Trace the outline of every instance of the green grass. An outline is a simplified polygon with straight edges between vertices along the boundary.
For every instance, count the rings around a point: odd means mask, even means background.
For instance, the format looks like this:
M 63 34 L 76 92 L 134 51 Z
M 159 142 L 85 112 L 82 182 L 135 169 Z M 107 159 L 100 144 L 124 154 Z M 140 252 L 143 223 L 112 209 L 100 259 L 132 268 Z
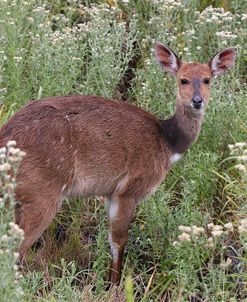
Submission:
M 173 115 L 175 105 L 176 87 L 174 79 L 161 71 L 155 60 L 152 47 L 155 41 L 166 43 L 184 59 L 190 61 L 208 62 L 217 51 L 227 46 L 238 46 L 238 54 L 235 69 L 214 81 L 212 95 L 200 136 L 183 158 L 173 167 L 166 179 L 151 198 L 140 205 L 130 231 L 125 256 L 122 281 L 119 287 L 105 292 L 107 267 L 110 256 L 104 205 L 101 199 L 67 200 L 55 220 L 29 254 L 28 259 L 28 268 L 23 278 L 16 278 L 14 268 L 8 271 L 9 282 L 0 278 L 0 301 L 36 301 L 125 301 L 153 301 L 243 301 L 247 298 L 246 275 L 247 265 L 246 236 L 238 230 L 241 219 L 246 217 L 247 174 L 237 169 L 236 164 L 246 165 L 246 161 L 239 159 L 239 155 L 231 154 L 227 144 L 247 141 L 247 88 L 246 83 L 247 65 L 246 52 L 247 4 L 245 0 L 223 1 L 128 1 L 82 1 L 81 6 L 75 1 L 26 1 L 2 0 L 0 14 L 0 123 L 3 123 L 29 100 L 53 95 L 92 94 L 121 99 L 122 93 L 128 96 L 129 101 L 163 118 Z M 207 224 L 212 222 L 221 225 L 232 221 L 235 231 L 220 237 L 211 249 L 204 247 L 210 234 Z M 198 225 L 207 229 L 206 234 L 192 241 L 174 245 L 180 233 L 178 229 L 180 225 Z M 4 248 L 0 240 L 0 271 L 7 272 L 8 265 L 13 267 L 13 254 L 1 253 Z M 0 208 L 0 239 L 8 230 L 8 223 L 13 217 Z M 232 262 L 227 268 L 224 262 L 228 257 Z M 11 252 L 20 244 L 13 241 Z

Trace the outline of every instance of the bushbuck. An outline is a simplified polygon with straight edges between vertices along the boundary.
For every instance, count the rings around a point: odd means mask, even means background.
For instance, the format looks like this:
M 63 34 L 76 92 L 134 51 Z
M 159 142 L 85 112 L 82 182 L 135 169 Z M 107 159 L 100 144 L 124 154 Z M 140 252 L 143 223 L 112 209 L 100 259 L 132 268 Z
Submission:
M 226 48 L 217 53 L 208 64 L 190 63 L 183 63 L 170 48 L 160 43 L 155 43 L 154 49 L 157 59 L 163 70 L 167 71 L 175 76 L 178 86 L 175 114 L 169 119 L 161 120 L 149 113 L 133 105 L 96 96 L 63 96 L 31 101 L 18 112 L 14 114 L 0 130 L 0 147 L 4 146 L 9 140 L 15 140 L 18 147 L 26 153 L 18 171 L 17 177 L 16 198 L 19 202 L 16 207 L 15 216 L 16 223 L 24 230 L 25 237 L 20 249 L 20 261 L 23 262 L 27 251 L 49 225 L 66 197 L 73 196 L 89 197 L 94 196 L 105 196 L 109 228 L 109 238 L 112 257 L 109 278 L 112 283 L 119 283 L 121 275 L 122 258 L 127 240 L 130 223 L 139 202 L 152 194 L 163 180 L 171 167 L 198 137 L 204 115 L 204 110 L 209 101 L 211 81 L 214 77 L 222 74 L 234 65 L 237 51 L 235 47 Z

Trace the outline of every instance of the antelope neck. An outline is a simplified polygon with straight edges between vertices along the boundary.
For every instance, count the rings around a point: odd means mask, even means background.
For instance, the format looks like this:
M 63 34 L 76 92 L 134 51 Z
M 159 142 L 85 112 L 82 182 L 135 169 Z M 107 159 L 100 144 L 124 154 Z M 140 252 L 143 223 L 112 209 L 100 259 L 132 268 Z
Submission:
M 168 143 L 171 150 L 173 154 L 182 154 L 188 149 L 192 142 L 196 140 L 198 136 L 201 129 L 201 125 L 203 118 L 203 112 L 195 112 L 190 108 L 183 105 L 179 105 L 177 101 L 176 110 L 175 115 L 166 120 L 161 120 L 163 135 L 166 143 Z

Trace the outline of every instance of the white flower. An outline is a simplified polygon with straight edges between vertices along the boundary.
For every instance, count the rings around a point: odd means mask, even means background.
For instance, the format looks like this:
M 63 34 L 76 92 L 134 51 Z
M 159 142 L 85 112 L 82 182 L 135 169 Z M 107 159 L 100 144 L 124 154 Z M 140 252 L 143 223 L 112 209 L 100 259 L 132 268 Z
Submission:
M 12 183 L 6 183 L 5 185 L 5 189 L 7 189 L 11 191 L 15 190 L 14 189 L 14 184 Z
M 2 154 L 6 153 L 7 150 L 6 147 L 2 147 L 1 149 L 0 147 L 0 154 Z
M 241 19 L 243 21 L 247 20 L 247 14 L 242 14 Z
M 235 164 L 235 168 L 242 172 L 246 173 L 247 169 L 246 171 L 246 167 L 242 164 L 237 164 L 236 166 Z
M 14 155 L 18 154 L 20 151 L 20 149 L 18 148 L 10 147 L 9 150 L 10 153 Z
M 16 224 L 12 222 L 10 222 L 9 225 L 10 227 L 9 234 L 15 238 L 19 238 L 23 239 L 24 233 L 24 231 Z
M 219 31 L 221 32 L 216 32 L 215 35 L 221 38 L 228 39 L 233 39 L 237 38 L 237 35 L 236 35 L 229 31 Z
M 29 21 L 32 23 L 34 22 L 34 18 L 30 17 L 27 18 L 28 20 Z
M 241 224 L 246 225 L 247 225 L 247 218 L 243 219 L 241 219 L 240 222 Z
M 247 145 L 246 144 L 245 142 L 238 142 L 234 145 L 237 147 L 242 148 Z
M 203 227 L 198 227 L 195 225 L 193 225 L 192 228 L 192 234 L 196 236 L 197 236 L 204 233 L 205 231 Z
M 211 233 L 213 237 L 217 237 L 222 235 L 223 231 L 221 230 L 214 230 L 216 231 L 212 231 Z
M 24 59 L 22 57 L 18 56 L 14 56 L 13 59 L 18 63 L 19 63 Z
M 0 172 L 9 171 L 11 169 L 11 165 L 9 163 L 5 163 L 1 165 L 0 166 Z
M 178 236 L 179 241 L 191 241 L 191 239 L 190 235 L 184 232 L 182 234 Z
M 18 270 L 18 266 L 15 264 L 14 266 L 13 264 L 13 269 L 17 271 Z
M 219 225 L 213 225 L 211 229 L 211 233 L 213 237 L 221 236 L 223 232 L 223 226 Z
M 18 252 L 14 252 L 14 258 L 17 259 L 18 259 L 19 255 L 19 253 Z
M 212 229 L 215 231 L 216 230 L 223 230 L 223 226 L 219 225 L 214 225 Z
M 211 230 L 214 226 L 214 224 L 212 223 L 210 223 L 207 225 L 209 230 Z
M 205 247 L 209 247 L 210 248 L 214 246 L 214 241 L 213 237 L 209 237 L 206 244 L 205 243 Z
M 224 224 L 224 229 L 225 227 L 226 231 L 231 232 L 233 231 L 233 225 L 230 221 L 229 223 Z
M 242 234 L 247 234 L 247 218 L 245 219 L 241 219 L 240 221 L 240 225 L 238 227 L 239 234 L 244 235 Z
M 180 225 L 178 228 L 181 232 L 190 233 L 192 230 L 192 228 L 187 226 Z
M 239 234 L 241 234 L 242 235 L 247 233 L 247 227 L 241 225 L 239 226 L 238 227 Z
M 242 155 L 244 156 L 240 156 L 239 155 L 238 160 L 247 161 L 247 155 Z
M 4 234 L 0 239 L 0 241 L 4 242 L 8 242 L 10 239 L 10 237 L 8 235 Z
M 225 260 L 227 261 L 223 261 L 220 265 L 221 268 L 225 268 L 231 265 L 232 261 L 229 257 Z
M 23 276 L 20 272 L 16 272 L 15 274 L 15 278 L 18 279 L 24 278 L 23 277 Z

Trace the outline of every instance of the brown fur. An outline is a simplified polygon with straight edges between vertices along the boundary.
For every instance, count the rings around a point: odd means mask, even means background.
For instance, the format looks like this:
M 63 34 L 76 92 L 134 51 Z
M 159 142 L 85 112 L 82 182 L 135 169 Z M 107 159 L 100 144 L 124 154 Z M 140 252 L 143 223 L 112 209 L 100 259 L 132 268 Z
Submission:
M 188 64 L 183 63 L 177 74 L 177 78 L 179 89 L 179 96 L 180 102 L 186 105 L 189 101 L 190 102 L 193 96 L 194 90 L 192 84 L 191 86 L 193 78 L 197 78 L 201 79 L 201 82 L 205 78 L 211 78 L 211 71 L 208 65 L 209 64 L 190 63 L 186 63 Z M 200 92 L 201 96 L 206 104 L 208 103 L 210 95 L 210 85 L 201 83 L 200 87 Z M 188 80 L 190 84 L 188 85 L 182 86 L 181 83 L 181 79 L 186 79 Z
M 30 102 L 13 116 L 9 120 L 0 130 L 0 147 L 4 146 L 9 140 L 15 140 L 18 147 L 26 153 L 18 171 L 17 180 L 16 198 L 20 203 L 16 210 L 15 220 L 25 232 L 25 237 L 20 250 L 20 260 L 23 261 L 27 251 L 49 225 L 59 209 L 64 198 L 71 195 L 80 196 L 105 196 L 108 201 L 109 236 L 111 244 L 112 259 L 110 275 L 110 280 L 115 283 L 119 282 L 121 275 L 122 258 L 128 234 L 128 229 L 135 210 L 140 200 L 152 194 L 165 177 L 171 167 L 173 155 L 184 153 L 199 134 L 203 117 L 203 111 L 192 109 L 190 104 L 193 93 L 192 85 L 184 86 L 179 85 L 175 115 L 170 119 L 163 121 L 157 119 L 151 114 L 140 109 L 135 106 L 99 97 L 85 96 L 54 97 Z M 211 77 L 211 69 L 205 64 L 186 64 L 178 61 L 177 56 L 171 54 L 171 50 L 163 45 L 159 51 L 157 57 L 164 69 L 169 65 L 167 70 L 176 75 L 179 83 L 181 78 L 186 78 L 190 81 L 196 76 L 201 84 L 204 77 Z M 209 101 L 210 85 L 200 84 L 199 88 L 205 102 Z

